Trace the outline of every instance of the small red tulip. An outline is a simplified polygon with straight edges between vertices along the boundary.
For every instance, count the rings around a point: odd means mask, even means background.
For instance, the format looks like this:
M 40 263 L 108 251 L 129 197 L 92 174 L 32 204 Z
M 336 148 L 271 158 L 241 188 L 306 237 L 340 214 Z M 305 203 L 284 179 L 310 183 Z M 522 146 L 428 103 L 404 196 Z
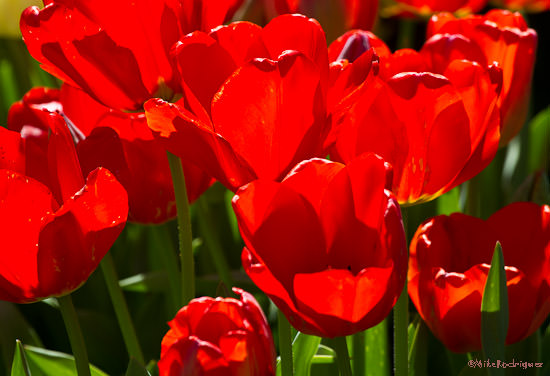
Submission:
M 171 376 L 175 375 L 190 376 L 198 375 L 205 376 L 268 376 L 275 375 L 275 349 L 271 332 L 266 319 L 260 307 L 252 295 L 238 288 L 232 289 L 241 299 L 203 297 L 194 299 L 179 311 L 169 324 L 171 328 L 162 340 L 161 358 L 158 364 L 160 376 Z
M 502 10 L 492 10 L 483 16 L 479 15 L 470 16 L 462 19 L 457 19 L 453 15 L 446 13 L 433 16 L 428 25 L 428 37 L 444 39 L 439 52 L 443 56 L 450 53 L 463 54 L 466 59 L 477 62 L 483 66 L 490 64 L 497 63 L 502 70 L 503 76 L 502 88 L 498 104 L 500 108 L 502 122 L 501 129 L 501 146 L 506 145 L 521 129 L 526 119 L 531 89 L 531 85 L 537 41 L 537 34 L 533 29 L 529 29 L 521 14 Z M 452 59 L 447 59 L 448 64 Z
M 43 113 L 49 127 L 45 130 L 28 125 L 23 126 L 20 133 L 0 127 L 0 299 L 18 303 L 28 303 L 49 297 L 66 295 L 82 285 L 98 265 L 124 227 L 128 211 L 127 195 L 124 189 L 109 171 L 100 167 L 89 173 L 86 181 L 82 175 L 71 135 L 60 115 Z
M 408 278 L 408 288 L 409 294 L 419 313 L 435 335 L 450 349 L 455 352 L 477 351 L 481 349 L 481 300 L 496 242 L 500 242 L 502 246 L 507 280 L 509 311 L 509 324 L 506 343 L 511 344 L 528 337 L 541 325 L 550 312 L 550 206 L 541 206 L 531 203 L 513 203 L 493 214 L 487 221 L 458 213 L 447 216 L 437 216 L 423 223 L 418 229 L 411 243 Z
M 282 311 L 298 331 L 324 337 L 346 336 L 364 330 L 377 324 L 387 316 L 403 289 L 407 259 L 406 244 L 399 206 L 391 192 L 385 189 L 388 165 L 376 155 L 366 154 L 346 165 L 321 159 L 313 159 L 300 163 L 280 183 L 267 180 L 256 180 L 241 188 L 233 199 L 233 205 L 245 244 L 242 254 L 243 268 L 256 285 L 265 292 Z
M 175 56 L 180 67 L 185 97 L 175 105 L 159 99 L 148 101 L 145 107 L 148 124 L 156 138 L 171 152 L 195 164 L 233 191 L 259 177 L 275 180 L 280 179 L 297 163 L 305 159 L 323 155 L 323 145 L 328 128 L 326 109 L 326 97 L 328 82 L 328 61 L 326 44 L 322 30 L 317 22 L 302 16 L 289 15 L 276 18 L 263 29 L 248 23 L 238 23 L 216 29 L 209 34 L 193 33 L 175 46 Z
M 51 112 L 61 114 L 70 125 L 70 129 L 77 144 L 78 157 L 84 174 L 88 173 L 101 165 L 110 170 L 127 190 L 130 210 L 128 220 L 140 223 L 161 223 L 176 217 L 175 200 L 172 181 L 165 150 L 156 143 L 151 132 L 147 126 L 144 113 L 127 113 L 107 108 L 87 95 L 81 90 L 63 84 L 62 90 L 39 88 L 34 88 L 25 95 L 22 100 L 13 104 L 9 111 L 8 128 L 17 131 L 28 125 L 47 131 L 47 119 Z M 192 202 L 209 187 L 212 179 L 194 166 L 183 162 L 189 199 Z

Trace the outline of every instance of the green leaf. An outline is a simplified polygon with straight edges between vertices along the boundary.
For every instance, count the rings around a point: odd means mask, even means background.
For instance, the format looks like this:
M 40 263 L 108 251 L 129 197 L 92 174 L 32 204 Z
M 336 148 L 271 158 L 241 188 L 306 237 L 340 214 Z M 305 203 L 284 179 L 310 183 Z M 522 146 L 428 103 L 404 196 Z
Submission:
M 74 376 L 76 372 L 76 368 L 74 358 L 73 356 L 63 353 L 44 349 L 32 346 L 24 346 L 24 351 L 32 376 Z M 91 376 L 106 376 L 108 375 L 94 366 L 90 366 Z
M 32 376 L 25 356 L 25 352 L 22 344 L 20 340 L 16 340 L 16 347 L 13 359 L 11 372 L 11 376 Z
M 412 334 L 411 343 L 409 347 L 408 361 L 409 363 L 409 376 L 422 375 L 427 375 L 427 364 L 428 330 L 423 320 L 418 317 L 410 326 L 409 329 L 413 328 L 414 332 Z
M 34 329 L 27 321 L 20 311 L 17 305 L 9 302 L 0 301 L 0 356 L 0 374 L 9 372 L 10 367 L 14 356 L 14 352 L 16 344 L 16 339 L 20 340 L 25 343 L 40 346 L 42 345 L 41 341 Z
M 151 375 L 147 369 L 136 360 L 132 357 L 129 362 L 129 363 L 125 376 L 151 376 Z
M 497 242 L 483 293 L 481 309 L 481 333 L 482 345 L 485 359 L 495 360 L 504 360 L 506 355 L 505 350 L 505 341 L 508 329 L 509 317 L 505 267 L 501 244 Z M 490 375 L 504 375 L 504 368 L 488 368 Z
M 152 360 L 147 364 L 146 368 L 150 375 L 153 376 L 159 376 L 158 365 L 157 367 L 157 362 L 153 360 Z
M 533 172 L 539 169 L 550 166 L 550 107 L 547 107 L 546 109 L 538 113 L 530 122 L 528 128 L 529 131 L 528 136 L 528 146 L 529 144 L 527 159 L 528 172 Z
M 320 337 L 308 335 L 298 332 L 295 337 L 292 344 L 295 376 L 299 376 L 304 375 L 309 376 L 311 372 L 311 362 L 319 347 L 321 341 Z
M 167 290 L 168 286 L 168 277 L 166 271 L 153 271 L 146 273 L 142 273 L 120 280 L 119 284 L 122 289 L 126 291 L 146 293 L 149 292 L 163 292 Z

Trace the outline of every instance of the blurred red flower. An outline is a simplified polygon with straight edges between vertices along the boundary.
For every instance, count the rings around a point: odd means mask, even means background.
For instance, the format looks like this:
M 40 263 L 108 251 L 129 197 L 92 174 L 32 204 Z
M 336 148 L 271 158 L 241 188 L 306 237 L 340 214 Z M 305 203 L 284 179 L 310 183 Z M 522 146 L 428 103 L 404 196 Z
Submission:
M 531 203 L 513 203 L 493 214 L 487 221 L 458 213 L 447 216 L 437 216 L 423 223 L 418 229 L 411 242 L 408 278 L 408 288 L 409 294 L 419 313 L 436 336 L 451 350 L 457 352 L 477 351 L 481 349 L 481 299 L 496 241 L 501 241 L 504 258 L 507 281 L 509 308 L 509 324 L 506 344 L 515 343 L 531 335 L 543 322 L 550 312 L 550 206 L 541 206 Z
M 491 3 L 496 6 L 504 7 L 512 11 L 522 11 L 535 13 L 550 10 L 550 1 L 546 0 L 492 0 Z
M 238 288 L 233 288 L 234 292 L 239 295 L 240 299 L 202 297 L 193 300 L 179 311 L 169 324 L 171 328 L 162 340 L 161 358 L 158 364 L 160 376 L 182 375 L 187 376 L 197 375 L 206 376 L 268 376 L 275 375 L 275 361 L 276 355 L 272 335 L 266 319 L 260 307 L 252 295 Z
M 432 51 L 424 48 L 419 52 L 408 49 L 399 50 L 392 54 L 384 43 L 371 33 L 362 31 L 350 31 L 334 42 L 329 49 L 329 57 L 331 61 L 331 82 L 338 82 L 343 77 L 353 77 L 342 85 L 331 86 L 329 97 L 332 101 L 344 103 L 334 114 L 334 144 L 330 152 L 333 159 L 346 163 L 364 152 L 376 152 L 393 166 L 394 175 L 391 188 L 400 203 L 408 205 L 428 201 L 435 198 L 474 176 L 489 164 L 498 149 L 500 120 L 497 102 L 502 78 L 500 70 L 495 66 L 482 66 L 476 62 L 454 59 L 441 68 L 435 62 Z M 365 61 L 372 61 L 374 53 L 380 59 L 365 66 Z
M 362 331 L 377 324 L 387 316 L 402 291 L 405 280 L 407 257 L 405 237 L 399 206 L 392 193 L 384 188 L 388 175 L 388 165 L 376 155 L 366 154 L 346 165 L 321 159 L 313 159 L 300 163 L 280 183 L 267 180 L 256 180 L 241 188 L 232 200 L 245 246 L 241 255 L 244 269 L 256 285 L 270 297 L 298 331 L 324 337 L 344 336 Z
M 300 13 L 318 20 L 327 34 L 327 38 L 330 42 L 346 31 L 352 29 L 356 29 L 371 30 L 376 20 L 379 0 L 341 0 L 337 1 L 329 0 L 319 0 L 315 1 L 307 0 L 269 0 L 265 2 L 267 14 L 269 18 L 288 13 Z
M 141 223 L 160 223 L 176 217 L 176 209 L 172 181 L 165 150 L 155 142 L 152 134 L 147 126 L 144 113 L 127 113 L 105 107 L 80 90 L 65 84 L 61 90 L 41 88 L 34 88 L 26 94 L 21 101 L 14 103 L 10 109 L 8 120 L 8 128 L 17 131 L 28 125 L 47 131 L 47 121 L 49 112 L 62 114 L 69 125 L 77 144 L 76 149 L 84 175 L 101 165 L 111 171 L 127 191 L 129 204 L 129 221 Z M 189 198 L 191 202 L 200 196 L 209 186 L 212 180 L 195 166 L 184 162 L 184 170 L 187 177 L 186 181 Z
M 161 97 L 169 100 L 181 91 L 178 74 L 170 56 L 170 50 L 173 44 L 186 34 L 198 30 L 208 30 L 228 20 L 241 4 L 242 0 L 215 1 L 211 0 L 84 0 L 55 0 L 48 2 L 44 8 L 30 7 L 23 12 L 20 25 L 24 40 L 32 56 L 40 62 L 43 69 L 71 85 L 81 89 L 98 101 L 113 109 L 133 111 L 142 109 L 143 104 L 148 98 Z
M 501 113 L 501 146 L 507 144 L 521 129 L 526 119 L 531 90 L 531 85 L 537 41 L 537 34 L 533 29 L 529 29 L 523 17 L 518 13 L 513 13 L 503 10 L 492 10 L 483 16 L 475 15 L 459 19 L 448 13 L 444 13 L 433 16 L 428 25 L 427 34 L 431 41 L 435 38 L 444 40 L 438 43 L 443 47 L 439 52 L 444 58 L 446 54 L 454 54 L 456 58 L 461 58 L 477 62 L 483 66 L 496 63 L 501 67 L 503 74 L 503 85 L 498 103 Z
M 407 17 L 418 16 L 426 18 L 437 12 L 451 12 L 460 14 L 471 13 L 476 13 L 482 10 L 487 4 L 489 0 L 395 0 L 383 9 L 385 15 L 399 15 Z
M 148 124 L 155 135 L 169 151 L 195 164 L 233 191 L 256 178 L 281 179 L 294 165 L 302 160 L 323 155 L 323 144 L 330 125 L 326 111 L 326 96 L 328 81 L 328 61 L 326 43 L 322 29 L 316 21 L 297 15 L 285 15 L 275 19 L 262 29 L 250 23 L 237 23 L 215 29 L 208 34 L 199 32 L 190 34 L 174 47 L 175 57 L 181 72 L 184 96 L 176 105 L 159 99 L 148 101 L 145 107 Z
M 124 189 L 111 173 L 103 168 L 98 168 L 89 173 L 85 181 L 81 171 L 71 135 L 60 115 L 43 113 L 48 129 L 37 128 L 31 125 L 24 125 L 19 133 L 0 127 L 0 237 L 2 241 L 0 248 L 0 299 L 18 303 L 27 303 L 53 296 L 62 296 L 80 287 L 98 265 L 124 227 L 128 211 L 127 195 Z

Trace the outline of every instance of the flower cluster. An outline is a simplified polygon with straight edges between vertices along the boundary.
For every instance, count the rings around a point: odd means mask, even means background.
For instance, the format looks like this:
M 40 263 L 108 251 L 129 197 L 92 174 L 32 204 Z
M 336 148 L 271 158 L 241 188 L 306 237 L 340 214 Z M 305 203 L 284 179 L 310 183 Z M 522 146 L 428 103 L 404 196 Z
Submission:
M 258 17 L 266 22 L 233 21 L 250 13 L 243 0 L 92 0 L 47 0 L 44 7 L 28 7 L 21 16 L 21 34 L 31 55 L 62 84 L 57 88 L 35 87 L 10 108 L 6 128 L 0 127 L 0 299 L 22 304 L 67 295 L 81 286 L 95 269 L 128 222 L 157 226 L 178 217 L 179 231 L 191 231 L 187 204 L 192 204 L 216 181 L 233 194 L 232 207 L 244 246 L 240 258 L 246 275 L 301 333 L 332 339 L 359 333 L 384 321 L 406 288 L 418 313 L 439 340 L 453 352 L 481 351 L 481 302 L 496 241 L 502 244 L 509 304 L 508 345 L 535 333 L 550 313 L 550 207 L 529 202 L 511 203 L 486 220 L 462 213 L 426 218 L 408 245 L 400 208 L 429 202 L 479 175 L 516 138 L 527 118 L 538 36 L 519 13 L 494 9 L 485 14 L 462 16 L 463 12 L 478 12 L 488 1 L 397 1 L 391 13 L 430 16 L 422 48 L 392 50 L 372 32 L 379 1 L 265 1 Z M 232 289 L 241 299 L 195 297 L 193 253 L 185 260 L 184 235 L 180 236 L 181 280 L 191 297 L 180 300 L 182 291 L 174 290 L 179 309 L 164 338 L 158 364 L 160 375 L 275 375 L 276 353 L 269 324 L 254 296 L 239 288 Z

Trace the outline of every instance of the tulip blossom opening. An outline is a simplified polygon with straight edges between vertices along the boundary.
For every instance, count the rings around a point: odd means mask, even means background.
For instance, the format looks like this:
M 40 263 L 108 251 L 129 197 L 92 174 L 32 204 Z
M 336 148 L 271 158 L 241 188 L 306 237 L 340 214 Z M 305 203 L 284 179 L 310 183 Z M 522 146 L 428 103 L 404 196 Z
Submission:
M 403 288 L 407 257 L 405 238 L 399 207 L 394 197 L 385 187 L 389 166 L 374 154 L 367 154 L 346 165 L 315 158 L 300 163 L 279 183 L 266 180 L 256 180 L 241 188 L 233 198 L 233 205 L 245 244 L 242 254 L 243 265 L 248 275 L 273 301 L 284 313 L 295 328 L 305 333 L 326 337 L 345 336 L 364 330 L 379 323 L 390 311 Z
M 85 181 L 80 168 L 72 137 L 61 115 L 44 114 L 49 128 L 45 130 L 28 125 L 22 128 L 20 133 L 0 127 L 0 236 L 2 243 L 0 250 L 0 299 L 18 303 L 29 303 L 49 297 L 66 295 L 81 286 L 96 268 L 122 230 L 126 222 L 128 208 L 126 192 L 110 171 L 100 167 L 90 172 Z
M 408 288 L 409 294 L 419 313 L 435 335 L 453 352 L 481 351 L 481 301 L 496 241 L 502 244 L 508 292 L 509 325 L 506 343 L 512 344 L 529 336 L 540 327 L 550 312 L 550 207 L 546 205 L 540 206 L 533 203 L 522 202 L 509 205 L 495 213 L 487 221 L 459 213 L 448 216 L 437 216 L 423 223 L 418 229 L 411 243 L 408 278 Z

